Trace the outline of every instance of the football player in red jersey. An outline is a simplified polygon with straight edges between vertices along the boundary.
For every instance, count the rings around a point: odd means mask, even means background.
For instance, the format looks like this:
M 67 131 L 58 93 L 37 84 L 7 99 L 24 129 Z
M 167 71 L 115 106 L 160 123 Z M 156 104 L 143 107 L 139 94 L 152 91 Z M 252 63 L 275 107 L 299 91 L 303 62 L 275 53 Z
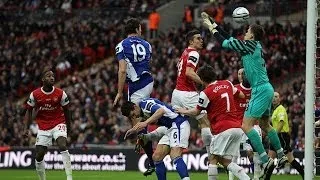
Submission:
M 240 83 L 235 85 L 234 85 L 238 90 L 242 91 L 245 96 L 245 98 L 240 98 L 236 96 L 234 97 L 235 99 L 236 111 L 237 117 L 238 117 L 242 120 L 249 101 L 251 96 L 251 88 L 249 82 L 246 80 L 244 70 L 243 68 L 242 68 L 238 70 L 238 79 Z M 243 134 L 241 143 L 242 143 L 243 150 L 245 150 L 250 161 L 254 163 L 253 169 L 254 179 L 259 179 L 259 177 L 261 173 L 260 163 L 260 158 L 258 153 L 253 151 L 253 149 L 250 142 L 249 143 L 248 137 L 244 134 Z M 262 140 L 262 131 L 259 125 L 254 125 L 254 129 L 256 130 Z M 233 175 L 229 170 L 229 180 L 233 180 L 234 179 Z M 238 157 L 234 157 L 232 162 L 237 162 Z
M 43 159 L 47 151 L 47 147 L 52 145 L 52 137 L 56 140 L 60 151 L 67 178 L 67 180 L 72 180 L 72 170 L 71 166 L 70 155 L 67 149 L 67 128 L 66 124 L 69 124 L 71 121 L 71 114 L 68 108 L 69 100 L 66 93 L 61 89 L 57 88 L 53 86 L 55 81 L 54 74 L 48 67 L 42 73 L 41 77 L 42 77 L 43 86 L 33 91 L 30 95 L 26 105 L 28 114 L 28 126 L 31 122 L 34 116 L 39 128 L 36 140 L 36 155 L 35 160 L 36 170 L 38 174 L 40 180 L 46 180 L 45 167 L 45 163 Z M 35 115 L 32 113 L 34 108 Z
M 200 94 L 198 103 L 196 107 L 192 109 L 181 108 L 177 109 L 178 112 L 186 115 L 193 116 L 199 115 L 202 110 L 206 110 L 208 115 L 212 131 L 214 135 L 210 145 L 210 151 L 208 171 L 208 180 L 215 180 L 218 175 L 217 163 L 219 162 L 223 165 L 237 177 L 242 180 L 249 180 L 249 177 L 242 168 L 232 161 L 232 157 L 237 155 L 239 150 L 241 139 L 243 132 L 241 128 L 241 122 L 237 116 L 235 107 L 234 96 L 244 97 L 243 93 L 233 86 L 232 82 L 225 80 L 216 80 L 216 75 L 213 68 L 210 66 L 206 65 L 198 69 L 198 74 L 202 81 L 205 83 L 206 87 Z
M 171 104 L 175 108 L 192 108 L 196 107 L 199 97 L 199 93 L 196 88 L 196 83 L 202 85 L 204 84 L 199 77 L 196 72 L 199 66 L 199 52 L 203 46 L 203 40 L 199 31 L 197 30 L 192 30 L 187 33 L 186 38 L 188 46 L 183 52 L 179 61 L 177 65 L 178 71 L 176 83 L 176 86 L 172 94 Z M 195 117 L 198 121 L 199 125 L 201 129 L 201 136 L 207 151 L 209 154 L 209 147 L 211 142 L 212 136 L 209 123 L 205 111 L 202 111 L 199 115 Z

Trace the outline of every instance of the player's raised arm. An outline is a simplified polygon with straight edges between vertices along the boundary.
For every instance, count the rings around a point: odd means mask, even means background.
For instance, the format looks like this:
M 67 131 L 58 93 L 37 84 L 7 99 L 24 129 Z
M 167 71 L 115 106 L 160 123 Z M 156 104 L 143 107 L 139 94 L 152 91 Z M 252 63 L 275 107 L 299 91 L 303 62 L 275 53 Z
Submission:
M 115 106 L 122 97 L 123 95 L 123 89 L 125 84 L 126 76 L 126 71 L 127 61 L 126 63 L 124 53 L 123 51 L 122 42 L 121 42 L 117 45 L 116 50 L 116 55 L 119 62 L 118 73 L 118 90 L 117 94 L 113 103 L 113 106 Z
M 257 44 L 256 41 L 251 40 L 247 40 L 243 41 L 232 37 L 216 24 L 206 13 L 202 13 L 203 25 L 209 29 L 213 34 L 214 36 L 221 45 L 224 48 L 233 50 L 241 54 L 242 55 L 253 54 L 254 51 Z M 248 37 L 247 39 L 252 39 Z

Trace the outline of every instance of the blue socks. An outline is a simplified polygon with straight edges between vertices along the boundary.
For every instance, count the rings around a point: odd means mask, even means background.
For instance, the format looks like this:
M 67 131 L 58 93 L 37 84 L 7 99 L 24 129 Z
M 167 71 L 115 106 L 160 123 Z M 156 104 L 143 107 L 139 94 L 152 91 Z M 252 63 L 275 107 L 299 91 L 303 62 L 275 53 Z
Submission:
M 186 164 L 185 163 L 182 158 L 183 157 L 178 156 L 180 157 L 175 157 L 177 158 L 173 159 L 173 162 L 176 167 L 176 169 L 181 179 L 186 178 L 184 177 L 189 177 L 189 176 Z
M 156 161 L 155 164 L 156 169 L 156 173 L 158 180 L 166 180 L 166 172 L 167 170 L 163 161 Z

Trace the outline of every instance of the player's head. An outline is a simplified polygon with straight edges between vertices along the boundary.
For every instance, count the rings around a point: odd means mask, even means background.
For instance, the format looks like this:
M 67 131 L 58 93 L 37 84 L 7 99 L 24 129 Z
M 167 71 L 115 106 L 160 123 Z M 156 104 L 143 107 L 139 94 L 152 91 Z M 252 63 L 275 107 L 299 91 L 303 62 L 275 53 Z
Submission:
M 196 49 L 202 49 L 203 45 L 203 40 L 201 36 L 200 31 L 196 30 L 192 30 L 188 32 L 186 36 L 186 40 L 188 44 L 188 46 Z
M 279 105 L 280 103 L 280 94 L 278 92 L 274 92 L 273 103 L 272 101 L 273 105 Z
M 53 86 L 55 81 L 55 79 L 53 71 L 52 72 L 51 68 L 47 67 L 42 71 L 41 76 L 41 77 L 43 84 L 43 86 Z
M 140 21 L 139 20 L 135 18 L 130 18 L 132 19 L 127 20 L 125 24 L 125 27 L 124 27 L 126 35 L 135 34 L 139 34 L 137 35 L 141 36 L 141 31 L 142 33 Z
M 264 30 L 262 26 L 257 24 L 254 24 L 250 25 L 245 35 L 244 40 L 252 40 L 261 41 L 264 35 Z
M 217 76 L 215 72 L 213 67 L 209 65 L 205 65 L 203 66 L 198 69 L 197 73 L 200 78 L 204 83 L 208 84 L 216 80 L 217 78 Z
M 140 114 L 141 110 L 139 106 L 132 102 L 128 101 L 127 101 L 122 104 L 121 109 L 122 115 L 128 117 L 128 118 L 131 122 L 132 120 L 140 117 Z
M 244 69 L 242 68 L 238 70 L 238 80 L 241 84 L 243 81 Z

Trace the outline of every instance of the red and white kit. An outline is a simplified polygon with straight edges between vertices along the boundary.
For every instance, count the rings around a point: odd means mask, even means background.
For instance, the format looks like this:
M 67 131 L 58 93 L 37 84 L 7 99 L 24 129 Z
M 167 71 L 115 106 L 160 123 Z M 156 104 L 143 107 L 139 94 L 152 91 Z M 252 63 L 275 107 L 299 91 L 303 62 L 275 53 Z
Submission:
M 48 146 L 52 145 L 52 138 L 56 139 L 61 136 L 67 137 L 67 130 L 65 122 L 65 116 L 63 110 L 63 106 L 68 105 L 69 101 L 66 93 L 62 90 L 58 88 L 53 87 L 53 90 L 50 92 L 46 92 L 41 88 L 34 90 L 30 95 L 27 104 L 28 108 L 35 108 L 37 112 L 36 117 L 36 121 L 39 127 L 39 130 L 37 136 L 37 140 L 36 145 Z
M 176 86 L 172 94 L 172 96 L 171 103 L 174 108 L 192 108 L 196 107 L 199 97 L 199 93 L 197 92 L 195 83 L 190 79 L 186 76 L 186 71 L 187 67 L 193 68 L 195 72 L 197 71 L 199 64 L 198 66 L 199 58 L 199 54 L 196 49 L 194 49 L 189 47 L 184 50 L 184 51 L 177 65 L 178 71 Z M 196 117 L 196 119 L 200 119 L 205 115 L 205 111 L 204 110 L 201 114 Z
M 200 110 L 207 109 L 207 113 L 214 136 L 211 143 L 210 148 L 210 153 L 221 156 L 234 156 L 238 155 L 241 139 L 243 132 L 241 128 L 242 119 L 241 122 L 237 116 L 234 99 L 234 96 L 238 95 L 240 91 L 236 88 L 233 85 L 230 81 L 224 80 L 216 81 L 208 85 L 205 90 L 200 93 L 199 101 L 197 107 Z

